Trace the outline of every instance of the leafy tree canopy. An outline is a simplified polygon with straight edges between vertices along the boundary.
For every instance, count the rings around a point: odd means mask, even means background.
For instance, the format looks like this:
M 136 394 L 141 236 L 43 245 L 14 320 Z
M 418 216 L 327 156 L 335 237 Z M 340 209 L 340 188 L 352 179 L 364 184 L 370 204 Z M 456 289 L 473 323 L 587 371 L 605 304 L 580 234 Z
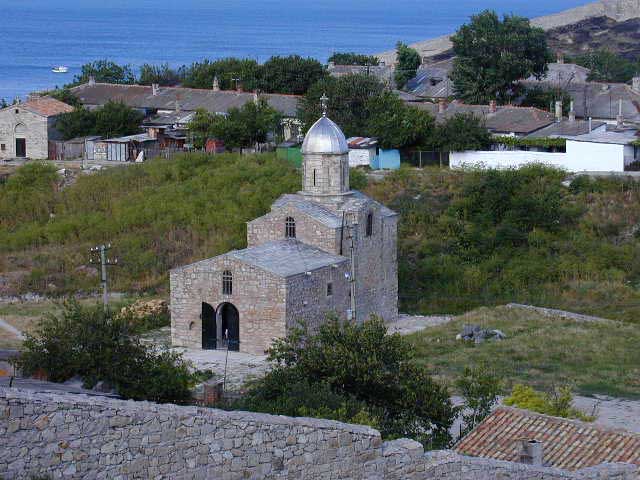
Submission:
M 250 386 L 245 405 L 238 406 L 271 413 L 298 412 L 304 405 L 308 412 L 315 412 L 322 408 L 312 397 L 315 392 L 331 400 L 327 408 L 335 412 L 329 416 L 341 418 L 339 409 L 343 409 L 344 415 L 352 418 L 357 416 L 380 429 L 386 438 L 408 437 L 417 439 L 430 447 L 446 446 L 450 442 L 449 429 L 457 412 L 450 402 L 448 390 L 432 379 L 427 372 L 413 363 L 411 345 L 397 334 L 388 335 L 383 320 L 374 318 L 360 325 L 331 318 L 314 334 L 303 325 L 292 332 L 285 338 L 275 342 L 269 353 L 269 358 L 274 367 L 264 378 Z M 309 404 L 289 406 L 296 401 L 290 398 L 290 391 L 305 391 L 304 398 Z
M 536 27 L 532 27 L 527 19 L 519 16 L 507 15 L 501 20 L 495 12 L 487 10 L 471 17 L 471 22 L 462 26 L 451 38 L 455 55 L 453 70 L 450 75 L 458 96 L 469 103 L 486 103 L 493 99 L 504 102 L 509 98 L 516 81 L 533 75 L 540 76 L 547 71 L 547 63 L 553 59 L 547 46 L 544 30 Z
M 397 63 L 395 73 L 395 81 L 398 88 L 403 88 L 409 80 L 415 77 L 419 66 L 421 65 L 421 58 L 419 53 L 414 49 L 399 41 L 396 46 Z
M 139 132 L 140 124 L 144 117 L 142 113 L 125 105 L 121 102 L 115 102 L 109 101 L 102 107 L 92 110 L 88 110 L 82 107 L 78 108 L 71 112 L 60 115 L 57 121 L 56 126 L 65 139 L 91 135 L 98 135 L 107 138 L 129 135 Z
M 82 84 L 88 82 L 90 77 L 94 77 L 96 82 L 120 84 L 133 84 L 137 81 L 130 65 L 120 65 L 112 61 L 106 59 L 102 59 L 89 63 L 83 65 L 80 74 L 75 76 L 73 82 L 70 86 Z
M 236 89 L 237 85 L 241 85 L 243 89 L 250 91 L 257 88 L 257 81 L 259 65 L 255 60 L 230 57 L 213 61 L 206 59 L 201 62 L 195 62 L 190 66 L 185 68 L 183 85 L 186 87 L 195 88 L 211 89 L 213 84 L 214 77 L 217 77 L 220 89 L 227 90 Z
M 147 85 L 158 84 L 161 86 L 171 86 L 176 85 L 181 82 L 183 71 L 182 69 L 177 70 L 171 69 L 167 63 L 159 65 L 154 65 L 146 63 L 140 67 L 139 79 L 137 83 L 141 85 Z
M 366 106 L 369 116 L 368 115 L 366 134 L 377 138 L 382 148 L 401 148 L 428 145 L 434 133 L 435 123 L 433 117 L 427 112 L 407 105 L 394 93 L 386 91 L 379 95 L 372 97 L 367 101 Z
M 332 62 L 337 65 L 349 65 L 376 66 L 380 64 L 378 58 L 372 55 L 368 55 L 360 54 L 352 52 L 335 52 L 329 57 L 328 62 Z
M 310 58 L 303 58 L 298 55 L 291 55 L 286 57 L 276 56 L 272 57 L 259 67 L 259 80 L 258 84 L 261 91 L 300 95 L 306 93 L 310 86 L 326 76 L 326 71 L 321 63 L 314 59 Z
M 329 97 L 328 104 L 328 113 L 331 119 L 339 125 L 347 137 L 363 134 L 367 129 L 369 114 L 367 107 L 369 99 L 380 95 L 385 88 L 374 76 L 357 74 L 338 77 L 327 77 L 314 84 L 299 103 L 299 117 L 307 129 L 323 114 L 319 99 L 325 94 Z
M 434 133 L 432 140 L 432 146 L 437 149 L 447 151 L 482 150 L 487 148 L 492 144 L 491 136 L 484 124 L 482 119 L 471 114 L 457 114 L 438 125 Z
M 69 88 L 65 87 L 61 88 L 57 88 L 53 90 L 43 93 L 67 104 L 77 108 L 81 106 L 79 99 L 71 92 Z
M 608 50 L 599 50 L 576 56 L 571 60 L 575 63 L 591 70 L 588 79 L 589 81 L 606 82 L 618 82 L 625 83 L 630 81 L 640 70 L 640 63 L 628 60 Z
M 535 107 L 552 112 L 555 112 L 555 101 L 561 101 L 562 103 L 563 115 L 567 115 L 570 109 L 570 106 L 572 99 L 571 95 L 565 90 L 561 88 L 552 88 L 541 86 L 535 86 L 531 87 L 528 87 L 524 90 L 522 99 L 519 103 L 523 106 Z

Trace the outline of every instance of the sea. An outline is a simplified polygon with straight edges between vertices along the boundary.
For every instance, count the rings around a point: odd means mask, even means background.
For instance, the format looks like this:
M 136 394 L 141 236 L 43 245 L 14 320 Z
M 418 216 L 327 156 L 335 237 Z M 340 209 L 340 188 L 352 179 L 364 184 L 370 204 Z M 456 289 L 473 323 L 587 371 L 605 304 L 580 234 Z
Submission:
M 398 40 L 409 43 L 453 32 L 473 14 L 486 9 L 532 17 L 553 13 L 582 4 L 581 0 L 253 0 L 0 0 L 0 97 L 9 100 L 29 93 L 70 83 L 84 63 L 104 58 L 138 67 L 144 63 L 167 63 L 175 67 L 208 58 L 212 59 L 230 56 L 248 57 L 263 61 L 273 55 L 299 54 L 325 61 L 335 50 L 371 53 L 392 49 Z M 57 65 L 69 66 L 68 74 L 56 74 L 50 70 Z

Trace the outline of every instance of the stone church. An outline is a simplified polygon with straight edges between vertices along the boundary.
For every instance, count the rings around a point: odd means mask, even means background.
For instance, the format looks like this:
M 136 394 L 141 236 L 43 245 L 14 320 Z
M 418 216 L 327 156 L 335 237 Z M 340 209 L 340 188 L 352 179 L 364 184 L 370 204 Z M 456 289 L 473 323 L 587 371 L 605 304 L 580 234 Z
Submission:
M 397 213 L 349 187 L 348 145 L 341 130 L 325 113 L 309 130 L 302 145 L 303 163 L 303 181 L 302 192 L 280 196 L 266 215 L 247 223 L 247 247 L 174 269 L 170 273 L 171 305 L 171 333 L 173 346 L 208 349 L 224 348 L 262 355 L 274 339 L 282 337 L 301 320 L 316 329 L 331 311 L 343 318 L 361 322 L 376 314 L 388 321 L 397 318 Z

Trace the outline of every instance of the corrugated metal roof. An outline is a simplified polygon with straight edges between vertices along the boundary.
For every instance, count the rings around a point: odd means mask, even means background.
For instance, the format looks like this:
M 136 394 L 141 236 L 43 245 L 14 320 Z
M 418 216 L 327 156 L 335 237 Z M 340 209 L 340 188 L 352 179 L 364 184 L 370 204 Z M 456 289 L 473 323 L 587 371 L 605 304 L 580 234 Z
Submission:
M 629 144 L 640 139 L 638 135 L 638 130 L 632 129 L 634 130 L 616 131 L 603 131 L 593 132 L 578 136 L 568 137 L 569 140 L 594 143 L 601 143 L 625 145 Z
M 589 133 L 589 122 L 586 120 L 577 120 L 571 121 L 567 119 L 563 119 L 562 121 L 556 122 L 529 135 L 528 138 L 548 138 L 559 137 L 561 138 L 582 135 Z M 591 130 L 596 129 L 605 125 L 604 122 L 592 121 Z
M 575 470 L 610 462 L 622 462 L 640 465 L 640 436 L 630 432 L 617 430 L 608 430 L 589 423 L 544 415 L 515 408 L 499 407 L 456 445 L 455 450 L 461 454 L 514 462 L 519 460 L 519 440 L 526 439 L 536 440 L 543 443 L 544 459 L 545 465 L 567 470 Z
M 353 149 L 359 149 L 372 148 L 377 146 L 378 142 L 376 138 L 366 137 L 351 137 L 347 139 L 348 148 Z
M 219 91 L 178 87 L 161 87 L 154 96 L 152 86 L 130 85 L 124 85 L 101 83 L 91 84 L 87 83 L 71 89 L 72 93 L 85 105 L 102 105 L 109 101 L 120 101 L 131 107 L 141 109 L 152 109 L 174 111 L 177 103 L 183 111 L 193 111 L 202 108 L 212 113 L 226 113 L 232 108 L 238 108 L 255 99 L 255 93 L 231 91 Z M 299 96 L 279 94 L 260 94 L 260 97 L 265 99 L 269 105 L 285 116 L 290 117 L 296 117 Z

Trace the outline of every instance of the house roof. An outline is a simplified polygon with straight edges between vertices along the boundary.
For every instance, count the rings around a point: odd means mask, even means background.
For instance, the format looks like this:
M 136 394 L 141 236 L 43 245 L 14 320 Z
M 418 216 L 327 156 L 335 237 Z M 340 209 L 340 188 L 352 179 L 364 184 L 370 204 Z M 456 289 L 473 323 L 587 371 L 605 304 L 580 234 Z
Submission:
M 448 59 L 435 63 L 421 66 L 418 70 L 415 77 L 409 80 L 406 87 L 409 93 L 420 97 L 433 98 L 447 98 L 453 95 L 454 91 L 453 84 L 449 77 L 449 73 L 452 71 L 453 59 Z
M 212 113 L 226 113 L 232 108 L 238 108 L 255 99 L 255 93 L 231 91 L 217 91 L 205 89 L 196 89 L 180 87 L 160 87 L 155 96 L 151 86 L 98 83 L 91 84 L 87 83 L 71 88 L 72 93 L 85 105 L 102 105 L 109 101 L 120 101 L 131 107 L 141 109 L 176 110 L 177 103 L 183 111 L 193 111 L 202 108 Z M 260 94 L 260 97 L 265 99 L 270 106 L 286 117 L 296 117 L 299 96 L 279 94 Z
M 464 104 L 458 101 L 446 104 L 444 112 L 439 111 L 440 105 L 436 103 L 408 103 L 418 108 L 427 110 L 435 116 L 437 122 L 441 122 L 458 114 L 471 114 L 483 119 L 487 128 L 494 133 L 504 133 L 529 134 L 553 123 L 555 119 L 551 113 L 533 107 L 497 106 L 495 112 L 491 112 L 490 105 L 472 105 Z
M 546 74 L 539 80 L 532 76 L 526 79 L 527 81 L 534 82 L 552 82 L 559 86 L 564 87 L 572 83 L 586 83 L 590 72 L 590 69 L 571 63 L 562 63 L 554 62 L 547 64 L 548 70 Z
M 613 144 L 626 145 L 636 141 L 640 140 L 639 132 L 635 129 L 630 129 L 626 130 L 614 130 L 598 131 L 576 136 L 566 138 L 569 140 L 593 143 L 600 143 Z
M 342 218 L 327 208 L 315 202 L 311 201 L 302 195 L 296 194 L 284 194 L 273 203 L 272 208 L 279 208 L 290 205 L 313 218 L 323 224 L 336 229 L 342 225 Z
M 343 65 L 330 63 L 327 70 L 332 76 L 337 77 L 354 74 L 366 74 L 374 76 L 384 83 L 393 84 L 394 67 L 387 65 L 370 66 L 354 65 Z
M 41 97 L 31 97 L 25 102 L 12 106 L 12 108 L 22 108 L 38 115 L 46 117 L 50 117 L 74 111 L 73 107 L 52 97 L 46 96 Z
M 563 87 L 574 100 L 574 109 L 577 116 L 584 118 L 588 117 L 615 120 L 619 111 L 619 102 L 622 101 L 622 114 L 625 120 L 630 121 L 640 122 L 640 91 L 636 91 L 629 85 L 622 83 L 600 83 L 596 82 L 580 83 L 573 82 Z M 547 82 L 547 87 L 554 88 L 558 85 L 552 82 Z M 534 85 L 539 83 L 527 81 L 521 82 L 526 85 Z
M 364 149 L 373 148 L 377 146 L 378 142 L 376 138 L 366 137 L 351 137 L 347 139 L 347 142 L 349 149 Z
M 142 124 L 144 126 L 161 126 L 186 125 L 191 121 L 195 114 L 194 112 L 173 112 L 169 113 L 159 114 L 145 119 Z
M 260 245 L 242 250 L 232 251 L 222 255 L 257 267 L 282 277 L 289 277 L 347 261 L 346 257 L 331 254 L 294 239 L 288 239 L 268 242 Z
M 546 138 L 561 137 L 561 138 L 587 134 L 590 128 L 588 120 L 572 120 L 564 119 L 559 122 L 555 122 L 547 126 L 528 135 L 528 138 Z M 592 121 L 591 128 L 593 130 L 602 127 L 606 123 L 598 121 Z
M 460 454 L 514 462 L 519 460 L 518 442 L 524 439 L 541 441 L 543 445 L 543 456 L 545 465 L 566 470 L 576 470 L 610 462 L 632 463 L 640 466 L 640 436 L 626 431 L 604 429 L 589 423 L 544 415 L 515 408 L 499 407 L 470 433 L 459 442 L 455 449 Z

